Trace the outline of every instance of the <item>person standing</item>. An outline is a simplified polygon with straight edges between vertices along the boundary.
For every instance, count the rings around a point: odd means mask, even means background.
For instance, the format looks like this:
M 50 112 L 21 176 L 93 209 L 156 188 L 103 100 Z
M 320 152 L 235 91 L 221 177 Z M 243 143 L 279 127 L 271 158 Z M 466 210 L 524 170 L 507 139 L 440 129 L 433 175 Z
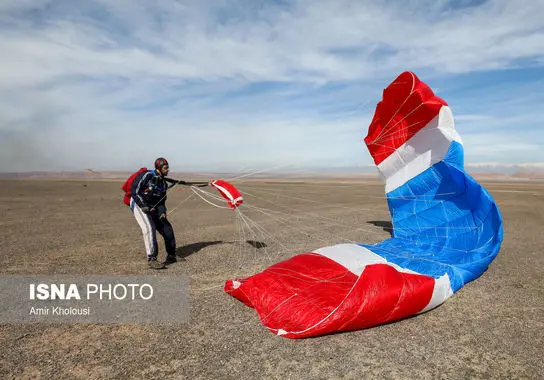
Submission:
M 149 266 L 154 269 L 162 268 L 166 265 L 177 261 L 176 254 L 176 240 L 172 225 L 167 218 L 167 210 L 166 206 L 167 194 L 167 190 L 177 184 L 188 184 L 187 182 L 174 180 L 167 177 L 169 170 L 169 166 L 168 161 L 164 158 L 160 157 L 155 160 L 154 166 L 154 170 L 145 171 L 136 176 L 131 187 L 131 196 L 130 207 L 138 224 L 142 231 L 147 258 Z M 158 247 L 156 233 L 158 232 L 163 237 L 166 250 L 166 259 L 162 264 L 158 262 Z

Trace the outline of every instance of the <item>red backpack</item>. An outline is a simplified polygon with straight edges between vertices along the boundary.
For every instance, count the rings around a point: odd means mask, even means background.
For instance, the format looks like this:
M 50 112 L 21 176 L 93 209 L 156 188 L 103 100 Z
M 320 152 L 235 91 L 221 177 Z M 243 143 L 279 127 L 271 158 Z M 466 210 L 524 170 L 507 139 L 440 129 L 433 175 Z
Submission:
M 131 195 L 131 190 L 132 184 L 137 176 L 142 173 L 149 170 L 146 168 L 140 168 L 137 172 L 133 173 L 124 183 L 121 188 L 125 193 L 123 201 L 126 205 L 130 205 Z

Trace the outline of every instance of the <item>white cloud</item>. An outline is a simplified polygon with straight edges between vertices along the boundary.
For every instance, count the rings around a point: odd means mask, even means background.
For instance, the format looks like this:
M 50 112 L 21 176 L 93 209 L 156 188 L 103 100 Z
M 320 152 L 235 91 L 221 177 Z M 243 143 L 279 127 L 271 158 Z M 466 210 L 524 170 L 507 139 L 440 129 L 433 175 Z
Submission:
M 99 0 L 77 3 L 70 1 L 5 1 L 0 6 L 0 135 L 0 170 L 13 170 L 12 162 L 19 162 L 18 170 L 134 165 L 137 160 L 150 160 L 160 151 L 190 165 L 239 165 L 251 161 L 264 165 L 283 160 L 321 162 L 370 160 L 361 141 L 383 86 L 405 69 L 426 73 L 430 77 L 519 66 L 523 60 L 543 64 L 544 28 L 540 15 L 544 13 L 544 1 L 538 0 L 525 7 L 506 0 L 484 2 L 476 7 L 449 1 L 413 1 L 385 4 L 380 1 L 350 1 L 302 0 L 283 3 L 260 1 L 189 1 Z M 460 129 L 478 126 L 495 120 L 498 106 L 483 110 L 461 109 Z M 476 141 L 472 146 L 487 157 L 495 153 Z M 497 141 L 497 145 L 509 140 L 507 132 Z M 510 104 L 510 122 L 515 109 Z M 535 116 L 526 113 L 523 122 Z M 165 137 L 155 142 L 155 133 Z M 269 82 L 284 83 L 274 88 Z
M 0 41 L 2 49 L 10 59 L 2 62 L 2 82 L 13 79 L 14 67 L 23 64 L 15 76 L 20 82 L 27 78 L 30 84 L 59 75 L 117 75 L 128 76 L 159 75 L 210 80 L 240 76 L 250 80 L 283 80 L 322 79 L 333 80 L 370 78 L 378 73 L 388 75 L 408 67 L 457 72 L 508 66 L 520 58 L 542 57 L 544 40 L 540 15 L 544 10 L 544 2 L 536 1 L 529 7 L 521 7 L 508 1 L 489 2 L 465 12 L 455 11 L 440 13 L 440 7 L 428 9 L 428 3 L 412 8 L 410 4 L 382 6 L 380 2 L 322 1 L 297 1 L 285 9 L 274 3 L 261 2 L 252 6 L 240 1 L 187 2 L 161 1 L 152 9 L 147 1 L 86 1 L 89 15 L 82 11 L 67 14 L 44 11 L 44 27 L 8 30 Z M 91 16 L 91 10 L 97 15 L 106 14 L 107 23 Z M 356 54 L 334 54 L 343 49 L 352 49 Z

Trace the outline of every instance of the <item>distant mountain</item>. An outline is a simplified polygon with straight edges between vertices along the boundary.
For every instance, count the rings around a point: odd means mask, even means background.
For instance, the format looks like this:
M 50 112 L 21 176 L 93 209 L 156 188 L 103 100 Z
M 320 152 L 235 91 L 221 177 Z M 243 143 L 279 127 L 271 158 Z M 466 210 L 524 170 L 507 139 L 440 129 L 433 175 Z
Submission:
M 487 163 L 469 163 L 465 165 L 466 170 L 470 173 L 499 173 L 508 175 L 512 175 L 518 172 L 523 172 L 527 171 L 529 172 L 544 173 L 544 163 L 530 163 L 508 164 L 504 164 L 498 163 L 491 162 Z
M 373 178 L 380 178 L 378 171 L 374 165 L 362 165 L 360 166 L 346 166 L 319 168 L 321 167 L 269 171 L 271 170 L 240 172 L 172 172 L 169 176 L 174 178 L 208 180 L 213 179 L 245 178 L 251 179 L 286 178 L 360 178 L 364 179 Z M 529 180 L 544 181 L 544 163 L 501 164 L 493 162 L 489 163 L 469 163 L 464 166 L 467 172 L 476 178 L 504 180 Z M 122 180 L 127 178 L 133 173 L 129 171 L 117 171 L 84 170 L 80 171 L 44 172 L 0 173 L 0 179 L 4 178 L 85 179 L 103 179 Z
M 0 173 L 0 178 L 20 178 L 31 179 L 35 178 L 38 179 L 42 178 L 61 179 L 99 179 L 97 178 L 106 179 L 113 179 L 127 177 L 131 174 L 128 172 L 99 172 L 93 173 L 86 171 L 64 171 L 60 172 L 46 171 L 35 171 L 33 172 L 3 173 Z
M 492 163 L 473 163 L 465 165 L 467 172 L 476 178 L 486 179 L 509 180 L 513 180 L 518 181 L 522 180 L 539 181 L 544 181 L 544 163 L 530 163 L 506 164 Z
M 92 172 L 84 171 L 64 171 L 60 172 L 46 171 L 34 172 L 6 173 L 0 173 L 0 178 L 11 179 L 17 178 L 26 179 L 106 179 L 117 179 L 122 180 L 127 178 L 134 172 L 126 171 L 96 171 Z M 209 178 L 209 174 L 203 173 L 170 173 L 170 176 L 174 178 Z

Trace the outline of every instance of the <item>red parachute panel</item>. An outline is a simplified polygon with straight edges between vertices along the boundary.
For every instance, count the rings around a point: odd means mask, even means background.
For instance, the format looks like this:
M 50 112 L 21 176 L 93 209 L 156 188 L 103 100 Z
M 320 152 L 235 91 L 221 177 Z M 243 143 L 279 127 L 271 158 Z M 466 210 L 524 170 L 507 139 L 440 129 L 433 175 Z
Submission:
M 415 274 L 403 273 L 388 265 L 382 264 L 369 265 L 359 277 L 334 261 L 314 253 L 306 253 L 295 256 L 288 260 L 275 264 L 262 272 L 247 278 L 227 281 L 224 290 L 247 305 L 255 309 L 264 325 L 273 333 L 289 338 L 297 339 L 343 331 L 352 331 L 401 319 L 421 311 L 429 302 L 433 293 L 434 278 Z
M 383 99 L 377 105 L 374 117 L 369 127 L 368 134 L 364 140 L 376 165 L 380 163 L 393 153 L 399 147 L 405 143 L 420 130 L 426 126 L 438 113 L 441 107 L 447 104 L 444 100 L 436 96 L 431 89 L 412 72 L 404 72 L 395 79 L 383 92 Z
M 224 180 L 213 180 L 210 184 L 217 189 L 220 193 L 227 201 L 227 202 L 232 209 L 239 207 L 243 202 L 243 198 L 241 194 L 235 186 L 228 182 Z

